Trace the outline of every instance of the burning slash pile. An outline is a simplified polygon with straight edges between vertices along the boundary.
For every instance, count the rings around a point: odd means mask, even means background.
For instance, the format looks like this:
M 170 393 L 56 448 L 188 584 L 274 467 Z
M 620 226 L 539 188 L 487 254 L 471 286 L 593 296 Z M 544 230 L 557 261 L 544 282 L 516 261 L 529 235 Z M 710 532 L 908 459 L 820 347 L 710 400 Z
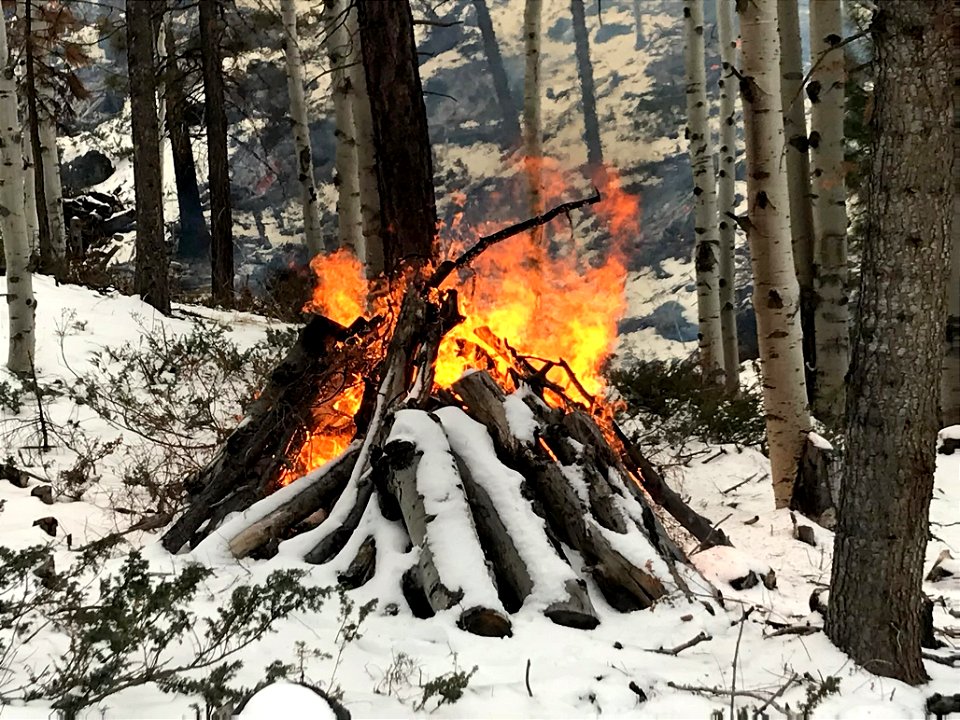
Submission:
M 455 260 L 442 263 L 430 273 L 409 274 L 403 288 L 373 295 L 350 258 L 340 254 L 316 261 L 321 291 L 314 301 L 316 315 L 213 461 L 189 482 L 190 504 L 162 539 L 170 552 L 204 543 L 219 543 L 237 557 L 270 557 L 284 541 L 309 563 L 325 563 L 349 551 L 351 563 L 339 579 L 346 587 L 360 587 L 376 573 L 378 536 L 387 523 L 401 524 L 414 548 L 412 566 L 403 574 L 403 592 L 414 614 L 423 618 L 456 605 L 463 629 L 482 635 L 510 635 L 510 614 L 526 604 L 538 607 L 557 624 L 590 629 L 599 623 L 584 579 L 589 577 L 609 604 L 623 612 L 643 608 L 677 589 L 686 593 L 695 573 L 652 509 L 656 503 L 706 546 L 728 542 L 724 535 L 680 500 L 615 424 L 612 406 L 602 399 L 602 369 L 622 306 L 623 266 L 611 261 L 604 268 L 576 267 L 576 259 L 540 259 L 529 267 L 521 261 L 529 247 L 505 265 L 498 242 L 600 198 L 597 194 L 484 238 Z

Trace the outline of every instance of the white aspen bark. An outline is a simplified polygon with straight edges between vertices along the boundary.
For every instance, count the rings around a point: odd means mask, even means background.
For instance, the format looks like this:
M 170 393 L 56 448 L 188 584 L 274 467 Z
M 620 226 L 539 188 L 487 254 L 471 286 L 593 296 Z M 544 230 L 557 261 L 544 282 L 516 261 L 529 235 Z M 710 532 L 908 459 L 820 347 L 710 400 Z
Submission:
M 719 82 L 720 94 L 720 136 L 717 208 L 719 216 L 719 258 L 720 276 L 719 282 L 721 326 L 726 389 L 731 393 L 736 392 L 739 386 L 739 355 L 735 290 L 735 264 L 736 226 L 732 217 L 736 210 L 735 190 L 737 141 L 736 102 L 737 79 L 731 70 L 736 68 L 736 38 L 732 0 L 717 0 L 718 32 L 722 70 Z
M 164 186 L 163 173 L 165 164 L 164 160 L 165 156 L 166 120 L 166 104 L 165 99 L 166 93 L 165 84 L 167 75 L 165 71 L 166 65 L 165 60 L 167 56 L 165 35 L 166 31 L 166 23 L 163 17 L 157 19 L 158 24 L 156 33 L 155 52 L 157 59 L 157 67 L 163 69 L 157 75 L 157 106 L 158 126 L 160 130 L 159 140 L 160 154 L 160 185 L 162 193 Z M 164 16 L 167 11 L 164 7 Z
M 355 4 L 351 3 L 346 19 L 346 30 L 350 43 L 348 67 L 348 78 L 353 88 L 352 106 L 359 173 L 359 192 L 362 229 L 361 243 L 357 246 L 357 254 L 364 266 L 367 277 L 372 278 L 382 275 L 385 269 L 384 252 L 380 230 L 381 218 L 377 171 L 377 163 L 373 133 L 373 124 L 361 49 L 361 39 L 358 26 L 358 16 Z
M 6 32 L 6 23 L 0 18 L 0 61 L 3 65 L 0 75 L 0 230 L 3 236 L 3 247 L 6 264 L 7 299 L 9 323 L 9 342 L 7 368 L 18 375 L 32 372 L 35 350 L 35 301 L 32 284 L 32 275 L 29 268 L 31 254 L 24 213 L 24 178 L 21 139 L 22 126 L 18 118 L 18 104 L 14 74 L 14 61 L 10 56 Z
M 294 0 L 281 0 L 281 14 L 285 38 L 285 53 L 290 105 L 290 117 L 293 131 L 297 162 L 298 177 L 301 187 L 305 244 L 311 258 L 324 250 L 321 228 L 319 205 L 315 180 L 305 96 L 303 68 L 298 41 L 296 10 Z
M 33 149 L 28 132 L 22 132 L 22 147 L 24 174 L 24 209 L 27 234 L 31 254 L 39 253 L 39 231 L 38 224 L 36 190 L 34 177 L 35 165 Z M 17 0 L 17 18 L 22 23 L 26 9 L 25 0 Z M 16 77 L 19 85 L 24 75 L 24 61 L 22 57 L 17 66 Z M 22 117 L 27 118 L 25 103 L 21 102 Z
M 843 23 L 841 0 L 819 0 L 810 6 L 811 61 L 820 65 L 811 75 L 811 148 L 813 169 L 814 253 L 815 330 L 816 344 L 816 379 L 813 410 L 816 416 L 831 427 L 841 425 L 845 413 L 845 377 L 849 366 L 850 344 L 847 280 L 847 220 L 845 204 L 844 135 L 845 63 L 843 49 L 831 49 L 842 39 Z
M 717 200 L 713 145 L 708 120 L 708 107 L 706 93 L 703 0 L 684 0 L 684 17 L 686 89 L 688 124 L 687 129 L 688 147 L 694 187 L 695 229 L 695 260 L 699 334 L 700 365 L 705 383 L 719 384 L 724 381 L 723 339 L 720 312 L 719 230 L 717 212 Z
M 350 247 L 359 258 L 363 242 L 363 229 L 360 196 L 359 162 L 353 109 L 355 102 L 353 84 L 350 80 L 347 66 L 351 59 L 351 41 L 346 24 L 346 15 L 350 10 L 350 3 L 346 0 L 327 0 L 327 30 L 328 56 L 332 73 L 332 90 L 336 130 L 335 170 L 336 176 L 334 182 L 338 192 L 338 224 L 340 247 Z
M 64 218 L 59 156 L 57 146 L 56 111 L 56 103 L 54 91 L 47 83 L 38 82 L 37 92 L 38 96 L 39 131 L 41 158 L 35 158 L 43 174 L 46 211 L 49 224 L 52 256 L 58 263 L 66 257 L 66 228 Z M 35 13 L 33 21 L 33 31 L 38 38 L 45 39 L 47 34 L 47 24 L 41 13 L 37 12 L 34 3 L 29 3 L 29 10 Z
M 784 148 L 784 134 L 781 103 L 776 0 L 753 0 L 740 5 L 743 79 L 741 83 L 746 145 L 748 205 L 747 233 L 751 251 L 754 280 L 753 302 L 757 319 L 767 433 L 775 500 L 777 508 L 789 505 L 801 455 L 811 424 L 807 403 L 799 312 L 799 287 L 794 269 L 790 227 L 788 182 L 782 159 Z
M 540 55 L 542 0 L 526 0 L 524 14 L 524 40 L 525 62 L 524 97 L 522 117 L 523 143 L 531 216 L 543 214 L 545 201 L 542 192 L 542 130 L 540 85 L 541 59 Z M 543 249 L 543 229 L 541 225 L 530 232 L 535 248 Z M 534 258 L 538 265 L 541 258 Z

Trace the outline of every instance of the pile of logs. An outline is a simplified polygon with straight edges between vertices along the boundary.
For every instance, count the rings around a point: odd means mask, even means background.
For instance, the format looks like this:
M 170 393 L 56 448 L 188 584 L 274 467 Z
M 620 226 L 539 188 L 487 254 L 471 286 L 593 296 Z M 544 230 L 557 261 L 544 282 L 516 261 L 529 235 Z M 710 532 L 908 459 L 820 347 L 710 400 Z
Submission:
M 434 366 L 442 336 L 460 321 L 456 291 L 437 289 L 458 263 L 447 263 L 425 280 L 410 282 L 388 336 L 385 320 L 360 320 L 347 329 L 319 316 L 308 324 L 247 415 L 210 464 L 188 483 L 189 505 L 161 540 L 170 553 L 197 547 L 243 557 L 266 558 L 280 551 L 312 563 L 327 563 L 344 554 L 339 582 L 351 589 L 368 582 L 377 571 L 378 534 L 391 523 L 409 538 L 412 563 L 403 576 L 401 589 L 414 615 L 423 618 L 454 607 L 462 628 L 481 635 L 510 636 L 510 614 L 524 606 L 537 608 L 557 624 L 589 630 L 600 622 L 589 593 L 598 591 L 609 605 L 623 612 L 646 608 L 678 590 L 692 599 L 691 586 L 708 587 L 664 528 L 659 514 L 668 512 L 705 547 L 729 543 L 723 534 L 685 504 L 606 414 L 568 400 L 562 409 L 545 403 L 544 390 L 561 391 L 519 357 L 515 358 L 514 392 L 508 395 L 487 371 L 471 371 L 447 389 L 434 388 Z M 338 459 L 280 489 L 275 482 L 320 409 L 336 398 L 337 383 L 352 373 L 371 379 L 356 419 L 357 437 Z

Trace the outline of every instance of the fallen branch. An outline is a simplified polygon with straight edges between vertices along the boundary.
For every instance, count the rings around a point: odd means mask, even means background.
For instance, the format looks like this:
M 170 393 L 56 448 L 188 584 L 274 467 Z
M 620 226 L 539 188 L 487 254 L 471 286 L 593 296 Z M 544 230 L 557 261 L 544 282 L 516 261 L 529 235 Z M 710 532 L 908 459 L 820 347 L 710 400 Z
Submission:
M 922 657 L 923 659 L 932 661 L 950 667 L 958 667 L 957 663 L 960 663 L 960 654 L 955 654 L 943 656 L 928 652 L 923 652 Z
M 477 243 L 453 261 L 443 261 L 428 281 L 427 286 L 433 288 L 439 287 L 442 283 L 452 272 L 468 265 L 481 254 L 491 246 L 502 241 L 538 226 L 546 224 L 561 214 L 567 213 L 572 210 L 597 203 L 601 200 L 600 192 L 596 188 L 593 196 L 561 204 L 549 210 L 542 214 L 502 229 L 492 234 L 480 238 Z
M 666 649 L 662 647 L 655 649 L 649 649 L 647 651 L 662 654 L 676 656 L 684 650 L 706 641 L 712 640 L 712 637 L 704 632 L 700 632 L 697 636 L 686 642 L 671 649 Z
M 722 688 L 713 688 L 702 686 L 685 685 L 668 681 L 667 686 L 675 689 L 695 693 L 717 696 L 728 696 L 732 700 L 738 697 L 743 697 L 753 699 L 767 704 L 766 706 L 772 707 L 779 712 L 785 715 L 787 714 L 786 709 L 775 702 L 776 695 L 772 693 L 766 694 L 760 691 L 740 690 L 730 690 Z
M 766 638 L 770 638 L 788 635 L 795 635 L 802 636 L 811 635 L 816 633 L 822 631 L 823 627 L 808 625 L 789 625 L 780 628 L 771 633 L 763 635 Z
M 745 479 L 726 489 L 720 492 L 725 495 L 730 493 L 744 485 L 754 479 L 760 474 L 757 472 Z

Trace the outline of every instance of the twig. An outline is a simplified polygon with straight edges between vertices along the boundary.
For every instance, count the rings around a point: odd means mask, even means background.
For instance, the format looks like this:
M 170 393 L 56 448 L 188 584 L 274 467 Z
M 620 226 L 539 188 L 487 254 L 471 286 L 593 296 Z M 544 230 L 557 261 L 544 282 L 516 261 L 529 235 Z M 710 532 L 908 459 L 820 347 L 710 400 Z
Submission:
M 526 688 L 528 692 L 529 697 L 533 698 L 532 688 L 531 690 L 530 680 L 531 660 L 528 658 L 526 665 L 525 678 L 525 682 Z
M 722 447 L 718 452 L 702 461 L 702 464 L 707 464 L 711 462 L 721 456 L 727 454 L 725 450 Z
M 601 200 L 601 193 L 596 188 L 593 196 L 561 204 L 542 214 L 507 227 L 487 236 L 482 237 L 469 249 L 459 256 L 456 260 L 442 262 L 427 282 L 428 287 L 437 288 L 453 271 L 468 265 L 477 257 L 492 245 L 519 234 L 532 228 L 546 224 L 559 215 L 589 205 L 595 204 Z
M 737 665 L 741 641 L 744 628 L 746 621 L 755 609 L 755 605 L 749 608 L 742 610 L 742 615 L 740 621 L 740 626 L 733 659 L 733 663 L 730 701 L 731 718 L 736 718 L 735 706 Z
M 788 625 L 778 629 L 771 633 L 764 635 L 765 638 L 770 638 L 788 635 L 797 635 L 802 636 L 811 635 L 816 633 L 822 631 L 823 627 L 808 625 Z
M 695 686 L 685 685 L 668 681 L 667 686 L 675 689 L 690 692 L 707 694 L 719 696 L 731 696 L 731 706 L 733 706 L 735 697 L 744 697 L 749 698 L 763 702 L 769 702 L 769 706 L 781 713 L 786 715 L 786 710 L 774 701 L 774 695 L 766 695 L 758 691 L 742 690 L 729 690 L 721 688 L 713 688 L 702 686 Z
M 756 473 L 728 488 L 723 490 L 721 490 L 721 494 L 728 494 L 749 482 L 754 479 L 760 474 L 757 471 Z
M 754 718 L 762 717 L 762 715 L 765 709 L 773 704 L 777 698 L 781 696 L 794 684 L 799 682 L 800 677 L 797 673 L 793 673 L 792 675 L 764 704 L 754 711 Z
M 681 652 L 702 642 L 712 640 L 712 637 L 704 632 L 700 632 L 697 636 L 686 642 L 671 649 L 666 649 L 662 647 L 655 649 L 648 649 L 649 652 L 653 652 L 661 654 L 676 656 Z
M 464 23 L 461 21 L 452 21 L 432 20 L 423 18 L 419 19 L 413 19 L 413 25 L 419 25 L 437 27 L 453 27 Z

